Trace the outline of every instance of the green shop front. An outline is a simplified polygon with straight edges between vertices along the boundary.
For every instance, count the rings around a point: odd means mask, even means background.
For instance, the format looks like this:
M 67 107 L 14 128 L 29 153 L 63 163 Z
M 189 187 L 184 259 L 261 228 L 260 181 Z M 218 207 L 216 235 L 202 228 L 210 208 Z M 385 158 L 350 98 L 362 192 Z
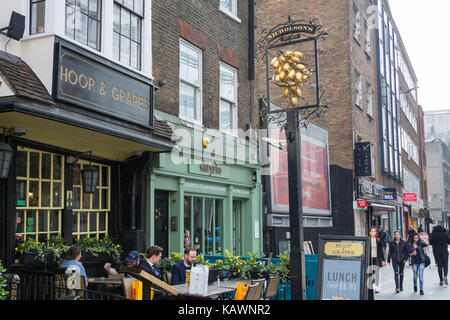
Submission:
M 247 139 L 229 135 L 187 123 L 180 119 L 157 111 L 156 115 L 173 124 L 178 147 L 171 153 L 161 153 L 155 156 L 151 165 L 148 193 L 150 197 L 147 224 L 147 243 L 158 245 L 164 248 L 163 256 L 167 256 L 174 252 L 182 253 L 185 247 L 193 247 L 198 254 L 213 255 L 223 255 L 226 249 L 236 255 L 246 256 L 250 252 L 255 252 L 262 257 L 262 191 L 257 153 L 257 145 Z

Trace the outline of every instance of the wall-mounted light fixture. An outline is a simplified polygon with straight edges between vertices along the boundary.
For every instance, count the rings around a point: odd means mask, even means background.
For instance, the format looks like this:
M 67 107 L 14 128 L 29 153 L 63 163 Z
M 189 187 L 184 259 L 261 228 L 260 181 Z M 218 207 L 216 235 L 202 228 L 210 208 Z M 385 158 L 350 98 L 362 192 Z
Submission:
M 12 161 L 13 151 L 11 147 L 6 143 L 4 141 L 5 136 L 6 132 L 6 128 L 4 128 L 4 131 L 2 136 L 2 140 L 0 143 L 0 178 L 8 178 L 10 166 Z
M 0 29 L 0 34 L 6 35 L 8 37 L 15 40 L 19 41 L 23 36 L 25 28 L 25 16 L 22 15 L 14 11 L 13 11 L 11 15 L 10 20 L 8 27 L 3 27 L 5 28 Z
M 97 167 L 92 166 L 90 161 L 89 165 L 83 165 L 83 169 L 81 171 L 82 184 L 83 188 L 83 193 L 87 193 L 92 194 L 96 192 L 96 188 L 98 184 L 99 176 L 99 171 Z

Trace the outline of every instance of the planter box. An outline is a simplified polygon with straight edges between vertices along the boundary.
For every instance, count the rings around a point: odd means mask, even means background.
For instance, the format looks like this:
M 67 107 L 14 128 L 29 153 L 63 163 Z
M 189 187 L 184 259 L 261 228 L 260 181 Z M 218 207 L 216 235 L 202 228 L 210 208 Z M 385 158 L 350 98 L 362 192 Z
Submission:
M 35 253 L 24 253 L 19 255 L 19 262 L 20 264 L 29 265 L 39 265 L 43 264 L 39 259 L 38 261 L 37 254 Z

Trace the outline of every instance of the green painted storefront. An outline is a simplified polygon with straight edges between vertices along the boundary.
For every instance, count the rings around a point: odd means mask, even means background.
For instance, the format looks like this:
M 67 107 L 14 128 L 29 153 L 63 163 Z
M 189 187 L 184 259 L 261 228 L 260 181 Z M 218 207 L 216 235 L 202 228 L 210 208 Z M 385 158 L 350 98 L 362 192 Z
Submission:
M 261 172 L 257 154 L 257 144 L 251 143 L 246 139 L 223 134 L 215 130 L 193 125 L 170 115 L 157 111 L 156 115 L 174 125 L 174 134 L 180 138 L 177 143 L 179 149 L 171 153 L 160 153 L 153 158 L 147 188 L 150 199 L 146 222 L 146 243 L 166 246 L 164 256 L 174 252 L 182 252 L 185 246 L 191 246 L 203 254 L 214 255 L 223 255 L 226 248 L 237 255 L 247 255 L 250 251 L 262 256 L 262 199 Z M 203 145 L 203 137 L 208 137 L 212 143 L 206 149 Z M 158 221 L 162 216 L 164 221 Z

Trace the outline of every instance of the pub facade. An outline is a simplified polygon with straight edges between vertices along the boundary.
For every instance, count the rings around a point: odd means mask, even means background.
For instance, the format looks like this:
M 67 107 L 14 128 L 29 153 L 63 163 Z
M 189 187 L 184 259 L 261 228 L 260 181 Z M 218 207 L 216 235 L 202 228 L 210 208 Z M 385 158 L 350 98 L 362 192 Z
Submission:
M 120 1 L 106 0 L 82 1 L 9 1 L 2 6 L 0 24 L 7 26 L 13 11 L 25 17 L 23 37 L 17 40 L 0 35 L 0 46 L 6 50 L 0 52 L 0 124 L 3 140 L 12 150 L 12 157 L 8 173 L 0 179 L 0 215 L 1 221 L 0 258 L 7 267 L 14 263 L 14 250 L 17 242 L 32 238 L 42 243 L 54 235 L 62 235 L 67 245 L 80 238 L 110 236 L 126 250 L 139 250 L 143 253 L 148 245 L 146 241 L 146 214 L 151 206 L 146 196 L 149 185 L 149 166 L 158 153 L 170 152 L 176 144 L 171 141 L 172 130 L 166 121 L 154 116 L 154 95 L 157 88 L 154 83 L 152 73 L 151 26 L 151 1 Z

